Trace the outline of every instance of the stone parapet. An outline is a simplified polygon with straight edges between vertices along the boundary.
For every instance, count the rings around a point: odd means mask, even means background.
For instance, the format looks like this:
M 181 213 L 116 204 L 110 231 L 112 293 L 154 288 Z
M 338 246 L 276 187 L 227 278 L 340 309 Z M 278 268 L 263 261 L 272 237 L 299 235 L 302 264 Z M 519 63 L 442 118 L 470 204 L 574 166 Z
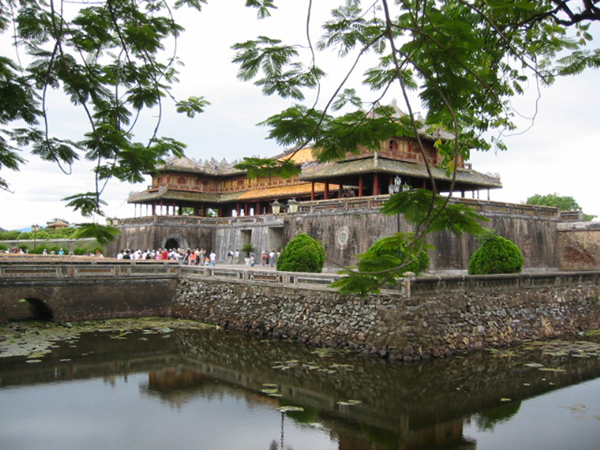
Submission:
M 257 283 L 253 284 L 181 278 L 173 304 L 173 314 L 179 317 L 197 320 L 248 332 L 293 339 L 313 345 L 344 348 L 363 353 L 407 361 L 447 356 L 488 347 L 501 347 L 526 341 L 571 335 L 600 327 L 600 288 L 596 278 L 581 278 L 578 282 L 569 274 L 568 282 L 544 285 L 534 284 L 527 288 L 517 283 L 475 290 L 440 288 L 409 297 L 402 294 L 388 293 L 361 298 L 322 290 L 294 288 Z

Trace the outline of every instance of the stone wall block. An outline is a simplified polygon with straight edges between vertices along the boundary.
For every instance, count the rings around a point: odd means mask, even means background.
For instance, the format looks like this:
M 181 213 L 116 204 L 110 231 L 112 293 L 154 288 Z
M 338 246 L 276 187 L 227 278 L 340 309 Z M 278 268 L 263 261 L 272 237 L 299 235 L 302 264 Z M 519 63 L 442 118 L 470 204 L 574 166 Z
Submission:
M 541 339 L 577 333 L 583 330 L 600 328 L 600 288 L 596 286 L 567 287 L 558 285 L 551 288 L 496 291 L 471 293 L 461 292 L 445 292 L 441 295 L 430 294 L 409 299 L 400 295 L 383 295 L 371 296 L 364 300 L 354 296 L 344 296 L 330 290 L 294 289 L 286 287 L 254 284 L 228 283 L 206 280 L 180 279 L 172 310 L 175 315 L 246 331 L 280 337 L 291 337 L 310 344 L 344 347 L 366 354 L 405 360 L 413 360 L 444 356 L 491 346 L 504 346 L 532 339 Z

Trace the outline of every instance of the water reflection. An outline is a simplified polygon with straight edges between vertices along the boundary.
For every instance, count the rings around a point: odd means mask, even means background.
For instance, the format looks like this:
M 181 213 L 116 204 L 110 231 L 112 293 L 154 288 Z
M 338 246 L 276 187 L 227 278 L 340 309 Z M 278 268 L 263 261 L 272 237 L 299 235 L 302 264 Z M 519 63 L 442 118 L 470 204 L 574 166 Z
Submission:
M 108 333 L 83 334 L 77 342 L 62 343 L 37 364 L 25 363 L 23 358 L 0 359 L 0 448 L 37 448 L 36 433 L 19 433 L 23 423 L 35 424 L 48 433 L 46 423 L 51 417 L 54 431 L 41 448 L 74 448 L 87 438 L 85 448 L 147 448 L 260 449 L 336 449 L 340 450 L 385 449 L 471 449 L 498 448 L 499 429 L 511 423 L 511 435 L 527 436 L 527 427 L 517 433 L 515 427 L 528 404 L 548 397 L 560 388 L 573 385 L 573 389 L 590 389 L 584 381 L 592 380 L 597 402 L 585 406 L 592 426 L 577 429 L 579 444 L 571 442 L 573 447 L 594 449 L 600 437 L 596 416 L 600 417 L 600 366 L 595 346 L 586 357 L 574 357 L 573 352 L 503 352 L 409 364 L 393 363 L 307 347 L 287 342 L 265 340 L 222 330 L 179 330 L 168 335 L 135 333 L 122 340 Z M 549 443 L 543 449 L 558 448 Z M 529 413 L 541 417 L 542 411 Z M 563 428 L 561 435 L 571 435 Z M 87 442 L 94 435 L 95 443 Z

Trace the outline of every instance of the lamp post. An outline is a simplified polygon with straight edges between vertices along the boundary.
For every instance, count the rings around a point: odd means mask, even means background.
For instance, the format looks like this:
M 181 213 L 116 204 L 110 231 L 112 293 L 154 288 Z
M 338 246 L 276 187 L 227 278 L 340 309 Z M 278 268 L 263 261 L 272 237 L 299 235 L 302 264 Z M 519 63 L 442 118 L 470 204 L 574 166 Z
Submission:
M 400 192 L 400 191 L 404 190 L 402 186 L 402 181 L 401 179 L 397 174 L 393 181 L 393 184 L 390 184 L 388 187 L 389 194 L 392 195 Z
M 34 253 L 36 252 L 37 246 L 37 232 L 38 232 L 40 228 L 39 225 L 35 224 L 31 226 L 34 236 Z
M 271 203 L 272 211 L 274 215 L 278 215 L 280 213 L 281 209 L 281 203 L 276 200 L 275 201 Z
M 298 212 L 298 210 L 299 202 L 293 198 L 292 198 L 288 200 L 288 211 L 293 214 Z

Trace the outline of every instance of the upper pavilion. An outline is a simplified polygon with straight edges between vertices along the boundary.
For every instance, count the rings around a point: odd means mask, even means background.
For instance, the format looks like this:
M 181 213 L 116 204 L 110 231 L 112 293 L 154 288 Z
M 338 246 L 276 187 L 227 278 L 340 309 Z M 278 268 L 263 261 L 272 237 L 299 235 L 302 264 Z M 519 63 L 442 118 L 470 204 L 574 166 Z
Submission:
M 402 137 L 394 137 L 381 143 L 378 150 L 360 149 L 359 154 L 348 154 L 346 160 L 328 163 L 318 163 L 311 148 L 287 151 L 273 158 L 278 159 L 289 158 L 301 168 L 301 174 L 287 179 L 275 176 L 263 176 L 252 179 L 248 178 L 246 172 L 234 168 L 233 164 L 214 160 L 202 162 L 186 158 L 174 158 L 157 167 L 152 176 L 152 184 L 143 192 L 131 194 L 127 202 L 151 208 L 151 215 L 160 214 L 166 208 L 166 214 L 205 216 L 214 214 L 223 217 L 272 214 L 272 202 L 286 203 L 292 199 L 299 201 L 318 200 L 352 196 L 360 197 L 386 195 L 391 192 L 390 186 L 401 183 L 410 187 L 432 189 L 431 182 L 425 162 L 426 158 L 439 193 L 449 192 L 452 179 L 443 168 L 438 167 L 442 159 L 433 143 L 438 137 L 420 136 L 424 149 L 424 156 L 418 149 L 416 140 Z M 465 196 L 468 191 L 474 193 L 485 190 L 495 189 L 503 187 L 498 177 L 480 173 L 472 169 L 470 165 L 458 160 L 453 192 Z

